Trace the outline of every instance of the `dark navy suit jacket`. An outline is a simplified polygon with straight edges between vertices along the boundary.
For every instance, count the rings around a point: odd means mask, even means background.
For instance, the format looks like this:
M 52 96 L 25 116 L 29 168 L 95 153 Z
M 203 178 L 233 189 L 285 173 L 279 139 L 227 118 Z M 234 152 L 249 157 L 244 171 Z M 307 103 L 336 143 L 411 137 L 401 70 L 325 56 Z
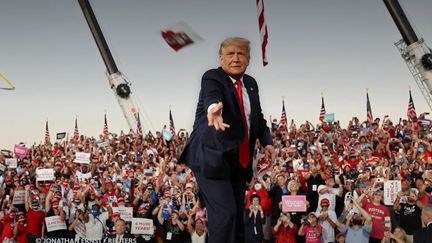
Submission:
M 227 160 L 227 156 L 237 150 L 242 141 L 245 134 L 245 130 L 235 86 L 227 74 L 221 68 L 208 70 L 202 77 L 201 88 L 195 116 L 195 120 L 193 130 L 182 154 L 179 159 L 179 163 L 187 163 L 190 168 L 194 171 L 198 171 L 208 178 L 228 178 L 230 174 L 230 166 Z M 256 138 L 264 146 L 272 144 L 272 139 L 271 134 L 262 113 L 258 91 L 258 87 L 255 79 L 248 75 L 243 75 L 243 82 L 248 94 L 251 106 L 249 136 L 250 158 L 252 159 Z M 218 131 L 213 127 L 208 127 L 207 110 L 210 105 L 219 102 L 223 102 L 223 108 L 222 115 L 224 123 L 231 125 L 224 131 Z M 252 173 L 252 161 L 250 162 L 247 171 L 247 179 L 250 180 Z
M 414 233 L 414 243 L 428 243 L 432 242 L 432 224 L 428 224 L 430 225 L 426 227 L 419 230 L 415 232 Z

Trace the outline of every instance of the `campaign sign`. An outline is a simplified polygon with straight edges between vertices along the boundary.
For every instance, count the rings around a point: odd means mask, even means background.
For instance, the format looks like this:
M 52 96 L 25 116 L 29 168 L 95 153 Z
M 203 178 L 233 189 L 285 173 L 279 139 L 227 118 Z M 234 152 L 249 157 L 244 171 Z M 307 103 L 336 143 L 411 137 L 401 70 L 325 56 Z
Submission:
M 401 181 L 399 180 L 390 180 L 384 182 L 384 204 L 389 206 L 394 204 L 397 194 L 401 189 Z
M 48 233 L 49 232 L 50 232 L 58 230 L 66 230 L 67 228 L 65 223 L 66 222 L 61 220 L 60 216 L 52 216 L 50 217 L 46 217 L 45 220 L 46 225 Z
M 306 196 L 304 195 L 288 196 L 290 195 L 283 195 L 282 198 L 282 211 L 285 212 L 305 212 L 307 211 L 306 206 Z
M 36 175 L 37 181 L 50 181 L 55 179 L 54 173 L 54 169 L 50 168 L 51 169 L 37 169 L 36 171 Z
M 154 229 L 153 222 L 151 219 L 143 218 L 132 218 L 131 229 L 131 234 L 138 234 L 153 235 L 154 233 Z
M 119 212 L 120 214 L 120 218 L 128 222 L 130 222 L 132 221 L 133 213 L 133 208 L 131 207 L 127 207 L 121 206 L 119 207 L 113 207 L 113 212 Z
M 89 164 L 90 162 L 90 153 L 76 152 L 75 158 L 74 162 L 76 163 L 85 164 Z
M 25 200 L 25 190 L 18 190 L 14 192 L 14 195 L 12 203 L 13 205 L 24 204 Z
M 81 171 L 76 171 L 76 176 L 78 180 L 82 180 L 89 179 L 91 178 L 91 174 L 90 172 L 85 174 L 80 172 Z
M 5 161 L 8 168 L 17 168 L 17 159 L 15 158 L 6 158 Z
M 26 146 L 14 145 L 14 152 L 16 156 L 21 157 L 26 157 L 28 154 L 28 148 L 24 147 Z

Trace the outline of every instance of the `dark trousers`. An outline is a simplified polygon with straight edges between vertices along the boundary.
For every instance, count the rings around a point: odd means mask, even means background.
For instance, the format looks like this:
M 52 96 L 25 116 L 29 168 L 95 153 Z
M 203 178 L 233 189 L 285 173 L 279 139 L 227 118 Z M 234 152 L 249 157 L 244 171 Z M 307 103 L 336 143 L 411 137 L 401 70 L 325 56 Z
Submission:
M 199 172 L 194 173 L 197 180 L 198 186 L 208 212 L 208 243 L 244 243 L 244 230 L 243 213 L 245 205 L 245 196 L 246 182 L 245 169 L 240 167 L 238 160 L 230 161 L 231 166 L 230 177 L 225 179 L 213 179 L 207 178 Z

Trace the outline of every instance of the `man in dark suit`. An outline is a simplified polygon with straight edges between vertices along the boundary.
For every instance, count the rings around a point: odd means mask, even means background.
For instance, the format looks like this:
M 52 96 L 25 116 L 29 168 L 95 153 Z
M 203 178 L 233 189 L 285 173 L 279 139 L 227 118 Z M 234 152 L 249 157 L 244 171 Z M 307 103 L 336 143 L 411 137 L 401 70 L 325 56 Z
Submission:
M 250 53 L 249 41 L 243 38 L 233 37 L 225 40 L 220 45 L 219 54 L 221 67 L 207 71 L 202 77 L 201 86 L 193 130 L 182 154 L 179 159 L 180 163 L 187 163 L 194 173 L 208 213 L 209 243 L 239 243 L 244 242 L 244 229 L 243 218 L 246 183 L 252 178 L 252 160 L 256 139 L 274 157 L 271 134 L 262 113 L 256 80 L 245 73 L 249 63 Z
M 115 223 L 115 234 L 108 236 L 108 240 L 107 238 L 104 242 L 109 243 L 131 243 L 135 241 L 134 237 L 126 232 L 126 224 L 124 220 L 122 219 L 118 219 Z
M 425 227 L 415 232 L 414 233 L 414 243 L 428 243 L 432 242 L 432 205 L 427 205 L 422 208 L 421 218 L 423 223 Z

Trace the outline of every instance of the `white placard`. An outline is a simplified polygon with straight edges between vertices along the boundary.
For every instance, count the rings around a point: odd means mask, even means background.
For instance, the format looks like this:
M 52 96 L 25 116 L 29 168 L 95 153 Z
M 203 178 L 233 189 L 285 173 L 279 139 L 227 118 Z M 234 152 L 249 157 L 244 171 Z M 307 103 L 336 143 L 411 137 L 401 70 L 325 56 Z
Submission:
M 76 176 L 78 180 L 83 180 L 92 178 L 91 177 L 91 173 L 88 173 L 84 174 L 79 171 L 76 171 Z
M 8 168 L 17 168 L 17 159 L 15 158 L 6 158 L 5 161 Z
M 154 233 L 154 229 L 153 222 L 151 219 L 143 218 L 132 218 L 131 229 L 131 234 L 138 234 L 153 235 Z
M 385 182 L 384 183 L 384 204 L 390 206 L 388 205 L 393 205 L 396 198 L 397 194 L 401 189 L 401 181 L 399 180 L 390 180 Z
M 52 217 L 47 217 L 45 218 L 45 222 L 47 227 L 47 231 L 50 232 L 58 230 L 66 230 L 66 225 L 65 221 L 62 221 L 60 216 L 50 216 Z
M 88 164 L 90 163 L 90 153 L 76 152 L 75 157 L 74 163 L 75 161 L 75 163 Z
M 25 200 L 25 190 L 18 190 L 14 192 L 14 195 L 12 203 L 14 205 L 20 204 L 24 204 Z
M 118 207 L 114 207 L 112 208 L 113 212 L 119 212 L 120 214 L 120 218 L 128 222 L 130 222 L 132 221 L 133 213 L 133 208 L 131 207 L 127 207 L 122 206 Z
M 77 221 L 74 228 L 75 232 L 81 235 L 82 237 L 86 238 L 86 231 L 85 224 L 83 223 L 79 220 L 77 220 Z
M 36 172 L 37 181 L 50 181 L 55 179 L 54 172 L 55 174 L 54 169 L 50 168 L 51 169 L 37 169 Z

